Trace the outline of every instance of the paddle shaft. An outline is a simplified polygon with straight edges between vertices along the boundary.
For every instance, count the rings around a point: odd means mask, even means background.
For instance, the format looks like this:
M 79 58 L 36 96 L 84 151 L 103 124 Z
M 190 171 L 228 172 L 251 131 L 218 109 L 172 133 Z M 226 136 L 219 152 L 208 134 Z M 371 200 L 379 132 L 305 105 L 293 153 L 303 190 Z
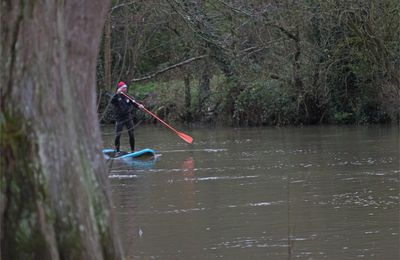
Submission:
M 193 138 L 188 135 L 178 131 L 161 119 L 153 113 L 147 109 L 141 104 L 139 103 L 127 94 L 120 92 L 122 94 L 136 104 L 143 110 L 155 118 L 160 122 L 166 126 L 168 128 L 174 132 L 185 141 L 191 144 L 193 142 Z

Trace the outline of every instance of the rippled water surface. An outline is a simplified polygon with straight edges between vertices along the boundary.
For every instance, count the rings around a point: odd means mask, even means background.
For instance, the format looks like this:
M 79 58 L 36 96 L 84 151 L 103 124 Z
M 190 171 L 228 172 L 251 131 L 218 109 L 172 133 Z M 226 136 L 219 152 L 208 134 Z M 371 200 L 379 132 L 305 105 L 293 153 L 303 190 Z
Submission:
M 399 177 L 400 173 L 399 152 L 399 129 L 395 127 L 306 127 L 302 128 L 198 129 L 183 131 L 194 137 L 194 145 L 187 145 L 168 129 L 148 126 L 139 126 L 136 130 L 137 148 L 154 148 L 159 155 L 156 161 L 140 162 L 134 161 L 108 162 L 117 220 L 127 259 L 390 259 L 400 259 L 399 246 Z M 112 128 L 103 128 L 104 145 L 109 147 L 113 143 Z M 125 134 L 122 141 L 127 150 L 128 141 Z

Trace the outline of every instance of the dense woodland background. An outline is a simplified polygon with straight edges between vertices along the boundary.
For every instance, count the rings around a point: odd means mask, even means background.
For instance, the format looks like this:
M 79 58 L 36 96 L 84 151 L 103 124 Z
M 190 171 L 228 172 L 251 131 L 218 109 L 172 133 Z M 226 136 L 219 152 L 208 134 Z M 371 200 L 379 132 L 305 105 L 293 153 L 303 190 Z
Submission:
M 113 0 L 104 30 L 97 67 L 99 102 L 99 113 L 103 122 L 112 121 L 105 108 L 116 83 L 121 80 L 129 84 L 131 93 L 164 119 L 189 123 L 205 123 L 247 126 L 301 124 L 338 123 L 357 124 L 399 122 L 400 107 L 400 2 L 396 0 L 322 0 L 190 0 L 186 1 L 170 0 Z

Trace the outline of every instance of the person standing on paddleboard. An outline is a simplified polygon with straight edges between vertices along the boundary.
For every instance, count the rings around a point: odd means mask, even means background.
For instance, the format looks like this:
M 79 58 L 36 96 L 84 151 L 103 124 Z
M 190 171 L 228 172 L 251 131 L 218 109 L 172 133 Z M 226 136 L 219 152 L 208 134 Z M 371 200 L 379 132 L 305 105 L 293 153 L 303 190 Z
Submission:
M 116 119 L 115 135 L 115 148 L 117 153 L 121 152 L 120 151 L 120 139 L 123 127 L 126 126 L 128 132 L 131 151 L 134 152 L 135 146 L 134 127 L 133 122 L 133 118 L 132 113 L 134 108 L 141 107 L 143 105 L 138 105 L 129 99 L 121 93 L 127 93 L 128 88 L 126 84 L 120 81 L 117 86 L 116 94 L 112 97 L 111 102 L 114 106 Z

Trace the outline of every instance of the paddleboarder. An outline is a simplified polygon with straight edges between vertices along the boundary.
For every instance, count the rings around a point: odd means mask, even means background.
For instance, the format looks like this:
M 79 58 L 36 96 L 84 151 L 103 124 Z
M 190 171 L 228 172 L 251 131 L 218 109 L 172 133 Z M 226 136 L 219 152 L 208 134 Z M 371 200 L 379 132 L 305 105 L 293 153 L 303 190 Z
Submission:
M 111 102 L 114 106 L 116 119 L 115 135 L 115 148 L 117 153 L 121 152 L 120 151 L 120 139 L 123 127 L 126 126 L 128 132 L 131 151 L 134 152 L 135 146 L 134 127 L 133 122 L 133 118 L 132 113 L 134 108 L 143 108 L 143 106 L 137 104 L 120 93 L 127 93 L 128 87 L 125 83 L 121 81 L 117 85 L 116 90 L 116 94 L 112 97 Z

